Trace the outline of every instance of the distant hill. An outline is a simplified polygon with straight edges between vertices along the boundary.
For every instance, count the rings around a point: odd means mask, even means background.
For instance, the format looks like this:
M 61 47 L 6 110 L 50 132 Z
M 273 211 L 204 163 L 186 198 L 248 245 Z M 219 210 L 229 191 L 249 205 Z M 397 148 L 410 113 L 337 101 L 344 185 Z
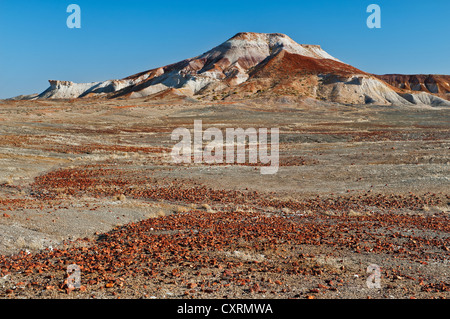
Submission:
M 449 76 L 439 76 L 375 75 L 367 73 L 341 61 L 327 53 L 318 45 L 306 45 L 298 44 L 286 35 L 277 33 L 268 34 L 244 32 L 236 35 L 213 49 L 196 57 L 187 59 L 173 64 L 142 72 L 122 79 L 88 83 L 75 83 L 68 81 L 50 80 L 50 87 L 35 98 L 69 99 L 91 97 L 114 98 L 129 98 L 144 97 L 164 98 L 178 96 L 195 97 L 208 100 L 224 99 L 228 100 L 257 97 L 292 96 L 303 96 L 325 101 L 352 104 L 408 105 L 419 104 L 438 106 L 450 106 L 449 97 Z

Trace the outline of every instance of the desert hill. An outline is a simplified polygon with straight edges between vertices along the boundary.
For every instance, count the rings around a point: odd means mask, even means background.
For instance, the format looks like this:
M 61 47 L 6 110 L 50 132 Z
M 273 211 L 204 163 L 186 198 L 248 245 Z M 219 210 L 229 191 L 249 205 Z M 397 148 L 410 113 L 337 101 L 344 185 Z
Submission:
M 259 96 L 302 96 L 327 101 L 350 104 L 410 105 L 421 104 L 436 106 L 450 106 L 448 99 L 450 89 L 448 76 L 416 76 L 386 75 L 380 76 L 367 73 L 341 61 L 327 53 L 318 45 L 298 44 L 286 35 L 278 33 L 269 34 L 244 32 L 238 34 L 207 52 L 195 57 L 165 66 L 145 71 L 122 79 L 88 83 L 74 83 L 70 81 L 60 81 L 50 80 L 50 87 L 40 95 L 29 97 L 35 99 L 49 98 L 54 99 L 67 99 L 91 97 L 118 98 L 156 97 L 161 98 L 174 96 L 195 97 L 199 99 L 238 99 Z

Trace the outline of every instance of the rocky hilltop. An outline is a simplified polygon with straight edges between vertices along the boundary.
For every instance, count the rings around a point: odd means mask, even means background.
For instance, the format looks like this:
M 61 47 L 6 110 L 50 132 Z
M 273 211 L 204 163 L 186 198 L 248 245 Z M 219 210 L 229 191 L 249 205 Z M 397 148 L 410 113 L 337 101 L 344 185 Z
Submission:
M 377 75 L 377 77 L 393 86 L 401 89 L 405 89 L 411 91 L 419 91 L 434 94 L 443 98 L 450 100 L 450 75 L 439 75 L 431 74 L 427 75 L 421 74 L 406 75 L 400 74 L 388 74 L 384 75 Z
M 418 91 L 412 80 L 399 77 L 373 75 L 360 70 L 333 57 L 318 45 L 310 45 L 298 44 L 286 35 L 277 33 L 268 34 L 244 32 L 238 34 L 211 50 L 196 57 L 187 59 L 173 64 L 142 72 L 122 79 L 88 83 L 75 83 L 68 81 L 50 81 L 50 87 L 35 98 L 69 99 L 91 97 L 118 98 L 133 98 L 142 97 L 161 98 L 177 96 L 194 96 L 204 99 L 235 99 L 251 97 L 294 96 L 308 97 L 320 100 L 351 104 L 361 104 L 402 105 L 423 104 L 435 106 L 450 106 L 450 102 L 446 100 L 450 91 L 448 84 L 435 87 L 429 81 L 423 86 L 428 89 Z

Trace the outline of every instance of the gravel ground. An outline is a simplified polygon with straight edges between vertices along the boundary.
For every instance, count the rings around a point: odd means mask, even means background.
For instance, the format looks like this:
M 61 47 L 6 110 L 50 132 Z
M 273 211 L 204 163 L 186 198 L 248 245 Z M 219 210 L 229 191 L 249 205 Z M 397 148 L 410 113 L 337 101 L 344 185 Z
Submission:
M 449 111 L 445 109 L 301 104 L 293 105 L 268 105 L 246 102 L 208 104 L 178 101 L 154 102 L 136 100 L 30 101 L 1 101 L 0 118 L 9 118 L 0 129 L 0 255 L 0 298 L 282 298 L 352 298 L 448 298 L 450 290 L 449 258 L 450 252 Z M 202 119 L 205 127 L 253 127 L 280 127 L 280 168 L 276 175 L 260 175 L 260 167 L 251 165 L 172 164 L 170 155 L 172 130 L 178 127 L 192 128 L 194 119 Z M 81 288 L 71 289 L 67 284 L 67 267 L 72 263 L 81 268 Z M 380 266 L 380 288 L 369 288 L 367 266 Z

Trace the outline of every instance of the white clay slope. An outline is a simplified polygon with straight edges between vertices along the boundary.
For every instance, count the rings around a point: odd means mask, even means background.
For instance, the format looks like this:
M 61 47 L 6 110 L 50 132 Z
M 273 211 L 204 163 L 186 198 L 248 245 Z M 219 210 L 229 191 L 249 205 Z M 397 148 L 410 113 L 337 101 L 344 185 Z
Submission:
M 141 91 L 134 91 L 130 97 L 140 97 L 150 95 L 169 88 L 184 88 L 185 93 L 195 94 L 210 83 L 230 78 L 235 86 L 248 80 L 247 70 L 263 61 L 268 57 L 277 53 L 281 50 L 310 57 L 338 60 L 327 53 L 316 45 L 300 45 L 287 36 L 282 34 L 240 33 L 232 38 L 202 55 L 188 60 L 188 65 L 180 69 L 175 69 L 165 74 L 162 68 L 154 82 L 154 88 L 148 86 Z M 50 81 L 51 86 L 46 91 L 39 95 L 39 98 L 74 98 L 86 96 L 87 94 L 98 95 L 115 92 L 127 87 L 138 84 L 147 79 L 144 75 L 139 78 L 132 80 L 110 80 L 101 82 L 83 83 L 75 83 L 68 81 Z M 208 62 L 220 61 L 220 68 L 202 69 Z

